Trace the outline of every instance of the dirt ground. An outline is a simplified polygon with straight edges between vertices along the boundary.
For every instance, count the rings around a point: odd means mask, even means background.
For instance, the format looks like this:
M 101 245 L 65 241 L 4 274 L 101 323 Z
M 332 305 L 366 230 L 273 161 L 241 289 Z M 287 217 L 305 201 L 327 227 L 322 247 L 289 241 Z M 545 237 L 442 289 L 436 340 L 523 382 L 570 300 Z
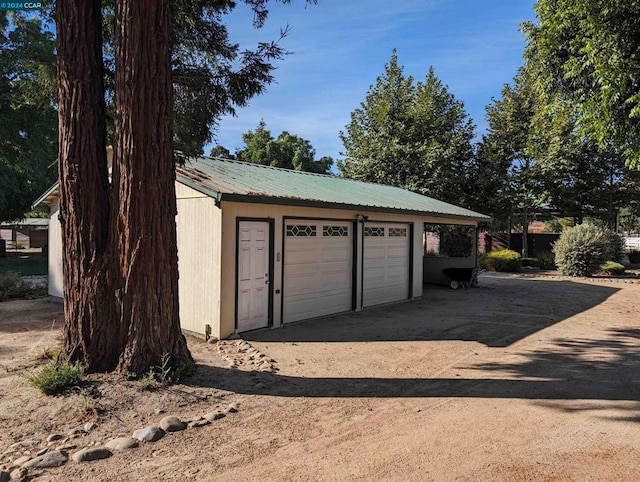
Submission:
M 255 333 L 244 339 L 277 362 L 278 373 L 257 373 L 245 364 L 231 370 L 215 345 L 189 338 L 189 345 L 199 366 L 195 375 L 180 385 L 152 392 L 142 391 L 138 384 L 95 375 L 76 392 L 64 397 L 46 397 L 30 386 L 25 377 L 43 362 L 36 360 L 44 348 L 58 343 L 61 306 L 43 300 L 0 303 L 0 453 L 15 442 L 29 439 L 37 442 L 23 451 L 31 453 L 45 446 L 46 435 L 75 428 L 90 420 L 97 422 L 98 428 L 73 441 L 79 448 L 156 423 L 168 413 L 188 420 L 238 401 L 239 411 L 204 427 L 169 434 L 160 441 L 115 454 L 109 459 L 29 472 L 31 480 L 140 481 L 165 480 L 403 480 L 527 480 L 639 480 L 640 471 L 640 282 L 565 279 L 530 275 L 482 275 L 479 289 L 455 290 L 429 286 L 420 300 L 297 324 L 286 328 Z M 0 463 L 9 463 L 14 455 L 4 455 Z

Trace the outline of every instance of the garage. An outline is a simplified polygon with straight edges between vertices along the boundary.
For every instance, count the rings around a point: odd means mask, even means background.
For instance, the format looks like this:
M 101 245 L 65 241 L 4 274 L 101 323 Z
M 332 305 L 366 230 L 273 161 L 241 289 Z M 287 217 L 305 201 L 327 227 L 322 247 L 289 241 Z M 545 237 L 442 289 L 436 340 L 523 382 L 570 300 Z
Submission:
M 269 328 L 279 328 L 292 323 L 419 297 L 424 293 L 425 272 L 440 272 L 447 267 L 474 267 L 476 259 L 473 244 L 470 256 L 458 259 L 433 256 L 423 246 L 425 224 L 467 226 L 473 235 L 479 222 L 489 222 L 488 216 L 399 188 L 338 177 L 283 169 L 238 161 L 214 158 L 195 158 L 183 166 L 177 166 L 175 189 L 177 212 L 176 219 L 180 321 L 182 330 L 193 335 L 225 339 L 234 334 Z M 63 239 L 59 220 L 60 190 L 57 182 L 34 203 L 49 205 L 49 294 L 54 297 L 63 298 Z
M 372 223 L 364 223 L 363 234 L 363 307 L 366 307 L 410 298 L 411 234 L 411 228 L 410 224 Z
M 284 243 L 283 323 L 288 323 L 310 318 L 324 316 L 354 309 L 353 292 L 353 257 L 354 223 L 350 221 L 316 220 L 287 220 L 285 224 Z

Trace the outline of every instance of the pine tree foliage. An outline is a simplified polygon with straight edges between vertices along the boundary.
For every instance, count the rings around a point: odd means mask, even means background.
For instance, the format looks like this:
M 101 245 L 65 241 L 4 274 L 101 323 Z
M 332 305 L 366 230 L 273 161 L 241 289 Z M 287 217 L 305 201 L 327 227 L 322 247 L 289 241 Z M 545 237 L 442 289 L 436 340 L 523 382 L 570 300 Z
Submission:
M 412 76 L 405 76 L 394 49 L 389 63 L 385 65 L 385 71 L 370 88 L 364 102 L 351 113 L 351 121 L 340 135 L 344 148 L 345 158 L 338 162 L 338 168 L 344 177 L 398 186 L 426 195 L 463 205 L 465 197 L 464 188 L 466 171 L 474 156 L 472 144 L 475 128 L 463 106 L 437 77 L 433 68 L 429 69 L 424 81 L 415 82 Z

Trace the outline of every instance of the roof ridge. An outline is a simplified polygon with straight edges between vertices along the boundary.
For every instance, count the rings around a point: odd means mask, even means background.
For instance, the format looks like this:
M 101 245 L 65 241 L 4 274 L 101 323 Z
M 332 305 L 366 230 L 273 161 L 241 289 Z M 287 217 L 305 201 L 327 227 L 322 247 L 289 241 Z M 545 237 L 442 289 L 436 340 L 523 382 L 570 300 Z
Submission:
M 342 177 L 331 174 L 315 173 L 306 171 L 302 171 L 267 165 L 260 164 L 251 162 L 234 159 L 228 159 L 216 156 L 199 156 L 200 158 L 209 159 L 230 163 L 240 164 L 245 165 L 267 169 L 289 172 L 306 175 L 315 176 L 334 178 L 340 178 Z

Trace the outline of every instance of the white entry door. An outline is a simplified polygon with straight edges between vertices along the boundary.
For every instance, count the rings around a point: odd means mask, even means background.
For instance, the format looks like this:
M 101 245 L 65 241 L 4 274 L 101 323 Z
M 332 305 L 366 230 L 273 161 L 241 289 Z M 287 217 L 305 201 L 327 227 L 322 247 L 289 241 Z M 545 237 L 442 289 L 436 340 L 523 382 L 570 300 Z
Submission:
M 401 300 L 409 298 L 410 252 L 410 229 L 408 224 L 370 223 L 365 223 L 364 227 L 363 254 L 363 303 L 364 307 Z
M 238 272 L 237 315 L 237 331 L 241 332 L 268 326 L 269 320 L 269 295 L 270 283 L 269 260 L 269 223 L 258 221 L 240 221 L 238 236 Z

